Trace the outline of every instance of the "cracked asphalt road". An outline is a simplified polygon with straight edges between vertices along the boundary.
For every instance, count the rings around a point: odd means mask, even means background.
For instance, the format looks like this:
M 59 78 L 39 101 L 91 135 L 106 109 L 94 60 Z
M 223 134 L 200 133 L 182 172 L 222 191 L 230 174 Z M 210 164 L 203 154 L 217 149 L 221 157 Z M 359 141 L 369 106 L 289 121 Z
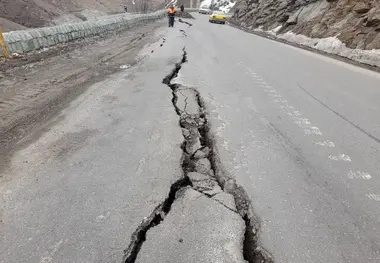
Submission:
M 186 47 L 188 54 L 189 63 L 183 65 L 178 77 L 173 83 L 197 88 L 206 102 L 222 163 L 228 173 L 235 176 L 238 183 L 243 186 L 251 198 L 254 209 L 261 222 L 260 242 L 274 257 L 275 262 L 330 262 L 335 263 L 380 262 L 380 121 L 379 117 L 380 75 L 351 65 L 237 30 L 228 26 L 209 24 L 206 16 L 196 15 L 191 29 L 187 31 Z
M 184 39 L 178 30 L 169 31 L 166 27 L 161 27 L 151 33 L 161 40 L 156 42 L 154 36 L 136 56 L 145 58 L 136 65 L 104 78 L 91 86 L 58 115 L 52 120 L 53 124 L 37 136 L 32 143 L 14 153 L 9 164 L 2 170 L 0 188 L 1 195 L 0 226 L 0 262 L 10 263 L 23 261 L 32 262 L 121 262 L 124 250 L 129 244 L 131 235 L 145 217 L 149 216 L 153 209 L 165 199 L 169 192 L 171 184 L 183 176 L 180 161 L 182 154 L 180 147 L 183 139 L 176 114 L 171 101 L 172 97 L 170 90 L 161 80 L 171 71 L 175 63 L 181 59 Z M 118 56 L 119 49 L 111 47 L 118 47 L 124 39 L 114 39 L 113 44 L 109 43 L 109 51 Z M 131 63 L 129 56 L 124 56 L 124 62 L 121 57 L 116 57 L 120 65 Z M 48 67 L 39 70 L 49 71 Z M 166 41 L 161 47 L 164 36 Z M 167 25 L 162 20 L 161 25 Z
M 154 33 L 156 41 L 152 40 L 137 54 L 142 60 L 128 69 L 117 72 L 111 70 L 94 81 L 63 110 L 49 120 L 49 125 L 14 146 L 6 166 L 1 167 L 0 262 L 120 262 L 134 232 L 167 197 L 172 184 L 182 178 L 183 172 L 181 165 L 183 136 L 172 102 L 172 93 L 162 80 L 182 57 L 182 48 L 186 46 L 188 60 L 171 83 L 197 90 L 205 103 L 217 152 L 223 173 L 234 178 L 247 191 L 260 224 L 259 241 L 274 257 L 275 262 L 331 262 L 335 263 L 380 262 L 380 188 L 379 173 L 380 169 L 379 74 L 252 35 L 224 25 L 209 24 L 206 16 L 195 15 L 192 27 L 179 23 L 172 29 L 165 28 L 166 20 Z M 236 244 L 223 247 L 242 262 L 241 249 L 237 252 L 237 242 L 243 247 L 241 218 L 222 205 L 202 213 L 214 201 L 193 190 L 186 190 L 188 194 L 179 197 L 167 219 L 149 233 L 138 257 L 139 262 L 155 262 L 150 256 L 179 261 L 178 253 L 193 253 L 197 256 L 208 256 L 207 247 L 202 246 L 202 254 L 192 251 L 197 247 L 196 238 L 189 243 L 173 226 L 177 221 L 185 224 L 186 236 L 199 238 L 213 230 L 212 210 L 231 215 L 230 221 L 240 224 L 238 232 L 225 226 L 226 235 L 230 234 Z M 107 56 L 113 68 L 132 63 L 130 57 L 123 59 L 123 44 L 117 38 L 110 40 Z M 198 108 L 188 105 L 190 96 L 182 90 L 177 104 L 197 113 Z M 202 222 L 201 229 L 197 223 L 197 216 Z M 156 244 L 165 239 L 170 249 L 164 243 Z M 188 262 L 196 258 L 188 255 Z M 84 65 L 97 62 L 88 60 Z M 87 65 L 92 71 L 99 70 Z

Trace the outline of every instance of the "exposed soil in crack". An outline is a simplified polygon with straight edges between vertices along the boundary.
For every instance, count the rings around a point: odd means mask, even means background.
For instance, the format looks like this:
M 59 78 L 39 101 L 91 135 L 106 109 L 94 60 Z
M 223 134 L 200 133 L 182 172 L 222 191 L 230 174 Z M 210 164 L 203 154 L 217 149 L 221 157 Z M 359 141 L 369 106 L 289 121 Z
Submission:
M 173 203 L 176 199 L 177 192 L 183 188 L 190 186 L 195 190 L 212 199 L 234 213 L 236 212 L 221 201 L 213 199 L 216 194 L 224 192 L 233 196 L 237 212 L 244 221 L 246 226 L 244 239 L 243 252 L 244 259 L 250 263 L 273 263 L 271 255 L 258 245 L 258 231 L 259 227 L 258 220 L 255 218 L 248 195 L 242 187 L 236 184 L 235 180 L 224 172 L 220 160 L 216 151 L 214 140 L 208 120 L 205 104 L 197 90 L 192 88 L 183 87 L 180 85 L 171 83 L 172 79 L 178 75 L 183 63 L 187 62 L 187 54 L 184 47 L 181 61 L 175 64 L 174 69 L 163 79 L 163 83 L 169 86 L 172 91 L 172 103 L 177 114 L 180 118 L 179 122 L 184 138 L 181 148 L 183 153 L 181 161 L 184 178 L 178 181 L 172 185 L 168 196 L 163 203 L 156 207 L 150 216 L 144 219 L 132 236 L 131 241 L 127 250 L 125 250 L 124 263 L 134 263 L 141 248 L 146 239 L 146 235 L 149 229 L 161 223 L 169 212 Z M 184 93 L 185 91 L 189 94 L 193 94 L 193 101 L 196 105 L 191 109 L 188 99 Z M 181 94 L 183 101 L 179 101 L 178 94 Z

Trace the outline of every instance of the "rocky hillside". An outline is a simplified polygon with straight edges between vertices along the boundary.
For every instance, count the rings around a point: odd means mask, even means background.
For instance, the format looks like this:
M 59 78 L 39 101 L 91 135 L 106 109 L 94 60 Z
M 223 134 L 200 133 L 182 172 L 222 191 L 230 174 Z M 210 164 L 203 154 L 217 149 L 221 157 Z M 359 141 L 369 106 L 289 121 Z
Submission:
M 123 12 L 123 6 L 127 5 L 129 11 L 132 12 L 140 11 L 145 6 L 150 10 L 155 10 L 164 6 L 167 0 L 98 0 L 0 0 L 0 19 L 3 18 L 2 21 L 8 21 L 8 23 L 3 22 L 3 25 L 10 25 L 11 22 L 27 27 L 40 27 L 48 24 L 53 20 L 57 18 L 74 12 L 78 12 L 84 10 L 95 10 L 108 13 L 112 13 Z M 7 31 L 7 27 L 2 29 Z
M 231 21 L 237 25 L 245 27 L 249 29 L 260 28 L 264 30 L 271 30 L 276 29 L 277 33 L 292 32 L 314 38 L 336 37 L 344 43 L 350 48 L 367 49 L 380 49 L 380 0 L 238 0 L 233 10 L 234 14 Z
M 228 13 L 233 6 L 235 5 L 236 1 L 237 0 L 202 0 L 200 4 L 202 6 L 208 6 L 208 7 L 213 9 L 214 10 L 218 10 Z

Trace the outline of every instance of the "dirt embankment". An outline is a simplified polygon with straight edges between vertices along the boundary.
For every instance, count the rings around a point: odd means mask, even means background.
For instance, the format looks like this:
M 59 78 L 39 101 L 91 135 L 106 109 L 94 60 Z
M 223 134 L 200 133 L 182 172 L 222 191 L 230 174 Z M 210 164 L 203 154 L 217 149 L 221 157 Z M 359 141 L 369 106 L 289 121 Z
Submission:
M 124 5 L 128 7 L 128 12 L 138 12 L 145 8 L 148 10 L 156 10 L 163 7 L 167 0 L 135 0 L 135 6 L 132 1 L 118 0 L 66 0 L 62 1 L 56 0 L 0 0 L 0 19 L 3 18 L 4 23 L 0 22 L 3 27 L 2 29 L 5 31 L 20 29 L 16 27 L 17 24 L 26 27 L 41 27 L 49 24 L 55 18 L 84 10 L 95 10 L 105 12 L 109 14 L 124 12 Z M 12 22 L 16 24 L 11 24 Z
M 89 86 L 106 78 L 110 75 L 140 61 L 146 56 L 139 53 L 142 47 L 158 41 L 161 37 L 154 33 L 157 28 L 165 25 L 165 20 L 135 28 L 109 38 L 95 38 L 57 46 L 48 51 L 41 53 L 36 52 L 14 59 L 0 62 L 0 169 L 5 166 L 12 152 L 34 140 L 44 130 L 48 128 L 55 116 L 77 96 L 86 90 Z
M 281 26 L 281 30 L 277 33 L 282 33 L 290 31 L 310 37 L 315 38 L 337 37 L 350 48 L 365 49 L 380 49 L 380 1 L 376 0 L 282 0 L 253 0 L 251 1 L 239 0 L 237 4 L 234 8 L 234 15 L 231 21 L 235 24 L 249 29 L 262 28 L 265 30 L 270 30 Z

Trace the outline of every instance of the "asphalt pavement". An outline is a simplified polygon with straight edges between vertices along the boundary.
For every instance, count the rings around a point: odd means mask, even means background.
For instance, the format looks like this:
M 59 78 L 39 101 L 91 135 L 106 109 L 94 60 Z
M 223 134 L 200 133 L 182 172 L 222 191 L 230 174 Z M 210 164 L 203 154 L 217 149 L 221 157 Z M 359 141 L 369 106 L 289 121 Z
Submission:
M 243 32 L 229 26 L 208 23 L 208 17 L 194 14 L 193 27 L 187 32 L 186 47 L 188 62 L 183 65 L 178 77 L 173 82 L 197 89 L 206 103 L 222 164 L 227 172 L 236 178 L 249 194 L 256 214 L 261 220 L 260 242 L 274 256 L 275 262 L 331 262 L 335 263 L 380 262 L 380 103 L 380 75 L 376 73 L 323 56 Z
M 248 192 L 256 217 L 260 220 L 259 243 L 273 255 L 275 262 L 286 263 L 323 262 L 341 263 L 380 262 L 380 104 L 380 74 L 319 55 L 243 32 L 229 26 L 208 23 L 208 16 L 194 14 L 196 20 L 187 20 L 194 26 L 178 23 L 170 29 L 164 24 L 157 32 L 159 40 L 143 48 L 140 53 L 141 61 L 91 86 L 55 118 L 54 125 L 45 130 L 28 145 L 14 153 L 8 168 L 2 170 L 0 189 L 2 194 L 0 216 L 0 262 L 120 262 L 134 232 L 168 195 L 171 185 L 184 176 L 181 165 L 183 137 L 172 102 L 173 94 L 162 80 L 183 57 L 184 46 L 187 59 L 172 82 L 197 91 L 205 105 L 215 143 L 214 148 L 226 173 Z M 216 257 L 202 262 L 222 262 L 224 255 L 218 251 L 223 248 L 228 256 L 241 263 L 244 225 L 234 207 L 218 204 L 198 192 L 187 189 L 185 194 L 178 196 L 163 223 L 147 231 L 147 239 L 137 257 L 137 262 L 182 261 L 181 253 L 186 253 L 186 262 L 197 262 L 211 254 Z M 178 97 L 178 106 L 187 105 L 189 96 Z M 222 234 L 232 236 L 224 238 L 222 247 L 215 243 Z M 230 225 L 238 225 L 236 232 Z
M 1 194 L 0 227 L 0 262 L 8 263 L 25 261 L 38 263 L 57 262 L 121 262 L 132 235 L 141 223 L 168 195 L 171 185 L 183 176 L 180 160 L 182 155 L 181 145 L 183 138 L 178 123 L 178 117 L 173 108 L 171 91 L 168 86 L 162 83 L 162 79 L 173 70 L 174 65 L 182 59 L 182 49 L 184 45 L 184 38 L 180 30 L 170 31 L 165 27 L 161 27 L 154 33 L 156 41 L 141 47 L 138 56 L 141 60 L 135 65 L 122 65 L 123 70 L 91 86 L 53 120 L 54 125 L 47 128 L 30 144 L 13 155 L 10 165 L 2 170 L 0 189 Z M 109 55 L 118 55 L 118 40 L 114 40 L 114 46 L 109 47 Z M 81 54 L 79 47 L 76 53 Z

